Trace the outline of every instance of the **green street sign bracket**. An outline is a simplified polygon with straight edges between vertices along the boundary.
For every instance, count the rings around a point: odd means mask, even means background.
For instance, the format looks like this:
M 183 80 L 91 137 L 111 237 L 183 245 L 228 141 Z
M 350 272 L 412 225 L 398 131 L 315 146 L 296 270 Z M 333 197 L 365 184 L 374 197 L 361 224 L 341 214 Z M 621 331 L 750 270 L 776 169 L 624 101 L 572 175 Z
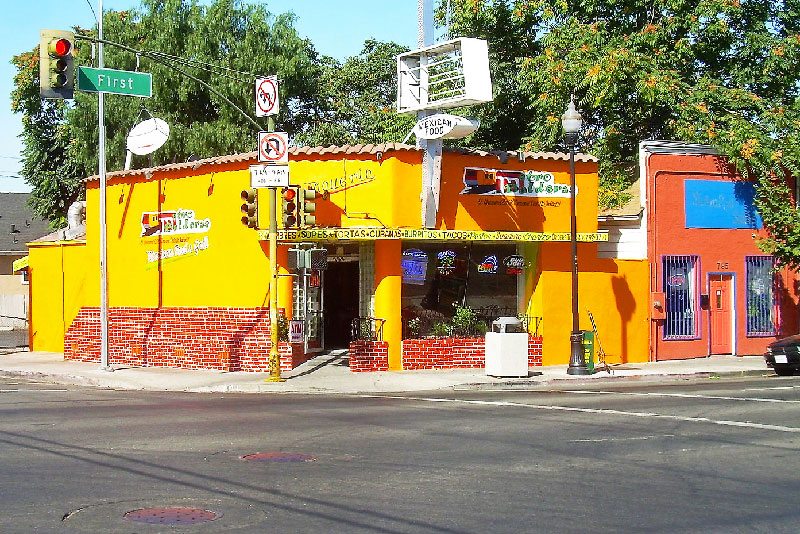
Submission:
M 77 78 L 77 90 L 87 92 L 99 92 L 147 98 L 152 97 L 152 75 L 148 73 L 108 69 L 102 69 L 79 66 Z

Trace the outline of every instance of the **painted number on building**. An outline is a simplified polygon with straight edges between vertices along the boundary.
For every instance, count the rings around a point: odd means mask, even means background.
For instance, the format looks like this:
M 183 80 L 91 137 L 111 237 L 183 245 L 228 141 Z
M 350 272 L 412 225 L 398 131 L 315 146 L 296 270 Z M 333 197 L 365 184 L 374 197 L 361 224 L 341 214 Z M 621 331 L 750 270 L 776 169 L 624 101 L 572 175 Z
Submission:
M 289 165 L 250 165 L 251 188 L 282 187 L 289 187 Z
M 283 164 L 288 164 L 288 134 L 284 132 L 269 132 L 263 131 L 258 133 L 258 161 L 262 163 Z
M 256 117 L 260 117 L 274 115 L 279 113 L 279 101 L 278 84 L 277 75 L 263 78 L 256 78 L 255 83 Z
M 289 320 L 289 343 L 302 343 L 304 340 L 304 320 Z

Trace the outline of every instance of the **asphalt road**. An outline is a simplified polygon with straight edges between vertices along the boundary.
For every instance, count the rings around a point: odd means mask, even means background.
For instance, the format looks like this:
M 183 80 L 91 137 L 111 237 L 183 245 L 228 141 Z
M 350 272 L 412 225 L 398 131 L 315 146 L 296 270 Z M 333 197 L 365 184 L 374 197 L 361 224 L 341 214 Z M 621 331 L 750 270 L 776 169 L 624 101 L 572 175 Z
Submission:
M 370 396 L 269 394 L 195 394 L 97 390 L 0 380 L 0 533 L 118 533 L 389 533 L 666 532 L 797 532 L 800 516 L 796 500 L 800 493 L 800 377 L 754 377 L 734 379 L 663 380 L 650 383 L 621 381 L 543 389 L 473 390 Z M 122 518 L 127 513 L 145 509 L 175 513 L 155 521 L 218 519 L 183 525 L 147 524 Z M 311 461 L 246 461 L 242 456 L 272 452 L 255 458 Z

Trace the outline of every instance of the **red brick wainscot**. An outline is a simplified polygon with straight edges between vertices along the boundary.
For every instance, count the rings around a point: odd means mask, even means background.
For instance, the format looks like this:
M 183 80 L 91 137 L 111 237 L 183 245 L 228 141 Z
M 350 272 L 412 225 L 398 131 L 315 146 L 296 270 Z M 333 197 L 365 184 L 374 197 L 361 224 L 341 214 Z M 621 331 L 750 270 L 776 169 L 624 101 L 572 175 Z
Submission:
M 388 370 L 388 343 L 384 341 L 355 341 L 350 343 L 349 348 L 349 367 L 351 372 L 382 371 Z
M 270 331 L 269 308 L 180 307 L 156 308 L 117 307 L 109 309 L 109 365 L 169 367 L 192 369 L 213 369 L 231 371 L 269 372 Z M 100 363 L 101 350 L 100 329 L 100 312 L 98 307 L 83 307 L 65 334 L 64 349 L 65 359 Z M 289 371 L 310 358 L 304 354 L 303 345 L 280 342 L 279 349 L 281 371 Z
M 485 367 L 485 338 L 421 338 L 403 340 L 402 353 L 403 370 L 424 369 L 479 368 Z M 355 372 L 388 370 L 388 348 L 385 341 L 358 341 L 350 344 L 349 358 L 351 371 Z M 529 336 L 528 345 L 528 363 L 530 367 L 542 365 L 542 338 L 538 336 Z

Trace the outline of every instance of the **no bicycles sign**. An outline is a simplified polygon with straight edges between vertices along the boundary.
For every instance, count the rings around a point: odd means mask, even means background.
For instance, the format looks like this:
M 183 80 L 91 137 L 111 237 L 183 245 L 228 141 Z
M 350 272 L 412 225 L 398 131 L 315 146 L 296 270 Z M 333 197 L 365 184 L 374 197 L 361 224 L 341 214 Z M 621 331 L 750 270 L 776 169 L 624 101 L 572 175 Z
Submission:
M 288 164 L 288 133 L 282 132 L 272 132 L 262 131 L 258 133 L 258 161 L 262 163 L 281 164 Z
M 272 76 L 268 77 L 255 79 L 255 92 L 256 116 L 260 117 L 279 114 L 279 102 L 278 83 L 277 76 Z

